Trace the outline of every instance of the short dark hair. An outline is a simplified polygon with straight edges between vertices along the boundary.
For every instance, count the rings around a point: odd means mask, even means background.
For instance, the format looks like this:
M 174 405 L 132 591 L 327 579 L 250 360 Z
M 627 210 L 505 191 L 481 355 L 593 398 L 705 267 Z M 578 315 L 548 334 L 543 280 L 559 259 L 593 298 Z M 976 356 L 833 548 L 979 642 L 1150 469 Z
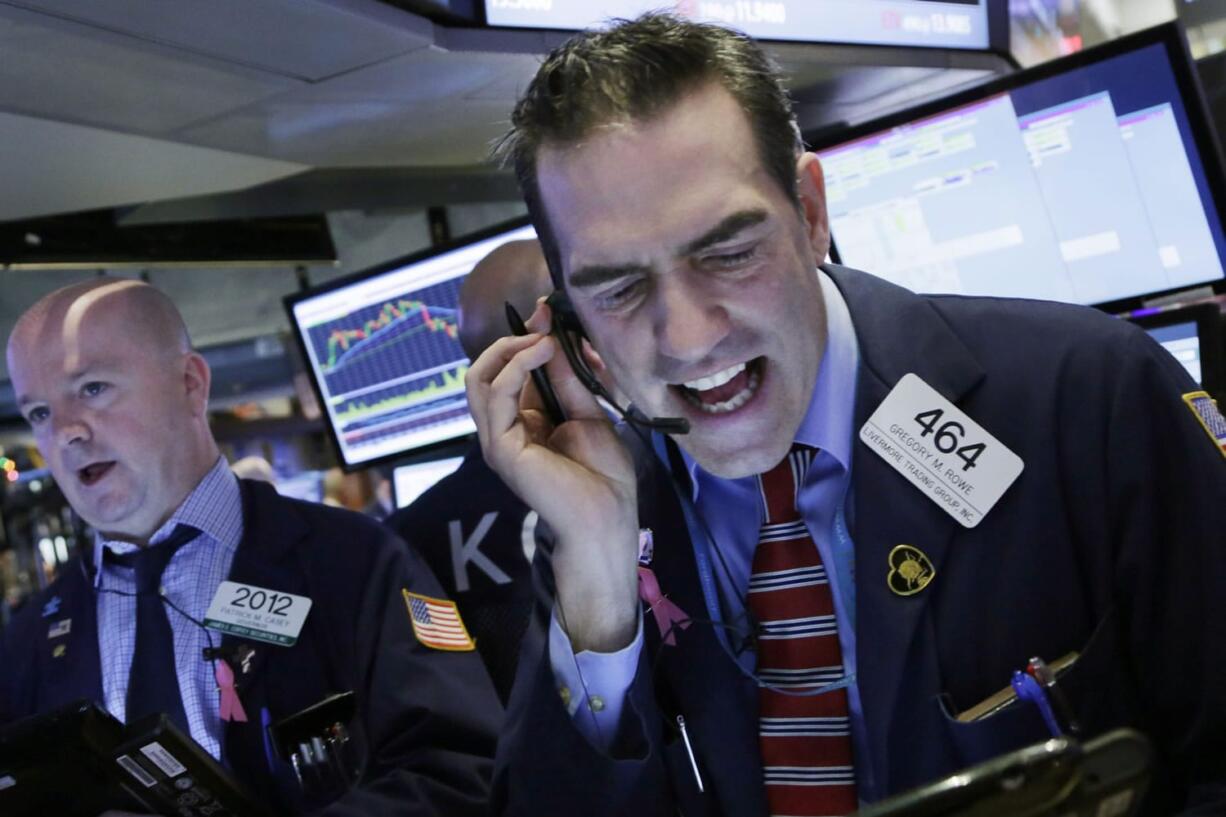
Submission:
M 719 26 L 695 22 L 668 13 L 649 13 L 632 20 L 617 20 L 610 29 L 580 33 L 549 54 L 513 110 L 510 130 L 497 142 L 493 154 L 504 162 L 512 163 L 523 195 L 539 235 L 556 287 L 563 287 L 560 259 L 540 194 L 537 173 L 537 154 L 544 145 L 576 143 L 598 127 L 612 122 L 649 119 L 676 103 L 682 96 L 710 82 L 718 82 L 738 103 L 749 121 L 762 163 L 791 200 L 797 200 L 796 161 L 803 147 L 790 99 L 782 83 L 780 69 L 750 37 Z

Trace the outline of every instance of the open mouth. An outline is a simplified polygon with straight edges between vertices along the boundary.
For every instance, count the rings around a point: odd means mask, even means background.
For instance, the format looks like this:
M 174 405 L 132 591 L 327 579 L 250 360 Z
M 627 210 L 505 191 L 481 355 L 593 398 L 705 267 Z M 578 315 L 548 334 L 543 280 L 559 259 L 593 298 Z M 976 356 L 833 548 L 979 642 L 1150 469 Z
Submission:
M 726 369 L 692 381 L 688 381 L 672 387 L 682 395 L 687 402 L 707 414 L 728 414 L 744 406 L 755 394 L 760 384 L 764 358 L 758 357 L 746 362 L 736 364 Z
M 114 465 L 114 461 L 108 461 L 104 462 L 93 463 L 77 470 L 78 476 L 81 482 L 87 487 L 97 483 L 108 473 Z

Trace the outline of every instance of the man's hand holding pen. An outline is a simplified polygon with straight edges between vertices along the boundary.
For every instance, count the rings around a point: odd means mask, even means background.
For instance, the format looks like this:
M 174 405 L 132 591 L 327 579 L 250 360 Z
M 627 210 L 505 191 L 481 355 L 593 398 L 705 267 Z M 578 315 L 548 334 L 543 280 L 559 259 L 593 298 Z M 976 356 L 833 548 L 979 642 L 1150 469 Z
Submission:
M 523 501 L 537 511 L 558 536 L 551 563 L 556 581 L 559 617 L 575 651 L 592 650 L 607 652 L 622 648 L 634 638 L 637 612 L 637 497 L 633 462 L 601 406 L 572 372 L 553 337 L 546 333 L 550 324 L 549 308 L 541 303 L 526 323 L 531 334 L 496 341 L 472 365 L 466 377 L 467 396 L 487 463 Z M 568 420 L 555 426 L 546 414 L 538 391 L 530 382 L 530 371 L 543 365 Z

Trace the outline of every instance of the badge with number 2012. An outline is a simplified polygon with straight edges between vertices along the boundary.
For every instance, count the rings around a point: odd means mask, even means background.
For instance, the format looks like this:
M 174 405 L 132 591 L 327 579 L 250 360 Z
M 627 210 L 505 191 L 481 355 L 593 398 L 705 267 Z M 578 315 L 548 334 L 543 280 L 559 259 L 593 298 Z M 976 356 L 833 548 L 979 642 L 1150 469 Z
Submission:
M 1023 462 L 1017 455 L 914 373 L 909 373 L 901 379 L 860 430 L 860 439 L 915 486 L 967 529 L 976 526 L 1023 471 Z
M 219 586 L 206 614 L 204 623 L 207 628 L 241 637 L 287 647 L 295 644 L 313 602 L 307 597 L 225 580 Z

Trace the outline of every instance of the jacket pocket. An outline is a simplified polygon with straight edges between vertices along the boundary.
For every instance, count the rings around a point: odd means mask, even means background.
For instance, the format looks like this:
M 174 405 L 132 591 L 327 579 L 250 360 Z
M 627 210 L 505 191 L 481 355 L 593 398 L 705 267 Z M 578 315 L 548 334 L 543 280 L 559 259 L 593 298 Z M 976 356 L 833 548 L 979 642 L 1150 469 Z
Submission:
M 1116 614 L 1112 608 L 1098 623 L 1073 664 L 1058 676 L 1056 687 L 1066 703 L 1068 712 L 1081 728 L 1081 737 L 1091 737 L 1126 721 L 1115 699 L 1126 694 L 1112 669 L 1120 667 Z M 960 721 L 950 705 L 948 696 L 942 695 L 933 704 L 939 708 L 941 722 L 963 765 L 970 765 L 1052 737 L 1037 706 L 1030 702 L 1016 699 L 991 714 L 969 722 Z M 1031 656 L 1018 654 L 1017 668 L 1022 669 Z M 1062 720 L 1062 710 L 1058 702 L 1052 701 L 1058 718 Z

